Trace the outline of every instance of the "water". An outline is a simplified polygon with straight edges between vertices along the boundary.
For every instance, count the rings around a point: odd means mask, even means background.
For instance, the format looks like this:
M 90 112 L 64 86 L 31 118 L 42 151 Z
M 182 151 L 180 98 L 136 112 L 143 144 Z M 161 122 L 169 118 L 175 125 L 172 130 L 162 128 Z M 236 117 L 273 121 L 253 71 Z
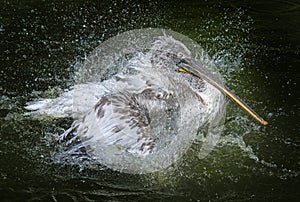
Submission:
M 143 4 L 132 1 L 110 2 L 75 1 L 69 2 L 27 0 L 22 2 L 5 1 L 0 9 L 0 57 L 0 88 L 1 92 L 0 109 L 0 196 L 3 201 L 21 201 L 25 200 L 64 201 L 110 200 L 119 201 L 164 200 L 181 201 L 185 200 L 214 201 L 244 200 L 263 201 L 296 201 L 299 197 L 299 108 L 299 91 L 296 86 L 300 83 L 299 64 L 299 2 L 263 1 L 256 3 L 209 1 L 205 2 L 187 1 L 178 3 L 143 1 Z M 260 126 L 232 103 L 228 102 L 225 129 L 217 147 L 204 159 L 197 159 L 196 142 L 178 164 L 163 172 L 147 175 L 128 175 L 106 169 L 100 165 L 89 167 L 73 162 L 62 163 L 54 157 L 61 149 L 55 138 L 72 123 L 72 119 L 60 118 L 33 119 L 23 116 L 25 103 L 37 97 L 55 97 L 72 84 L 74 68 L 102 41 L 123 31 L 146 27 L 158 27 L 169 28 L 188 36 L 199 43 L 215 61 L 227 85 L 232 89 L 260 114 L 271 123 L 266 127 Z
M 109 168 L 123 172 L 138 174 L 164 170 L 179 159 L 191 145 L 196 136 L 199 141 L 203 142 L 198 150 L 201 158 L 206 157 L 215 145 L 222 132 L 225 115 L 225 100 L 221 92 L 211 85 L 207 86 L 203 83 L 195 83 L 199 80 L 194 80 L 194 88 L 201 88 L 198 97 L 186 82 L 191 76 L 187 74 L 181 74 L 175 71 L 173 61 L 167 55 L 172 53 L 177 55 L 179 52 L 187 57 L 198 57 L 198 63 L 217 74 L 216 66 L 197 43 L 183 35 L 170 30 L 149 28 L 147 29 L 137 29 L 122 33 L 103 42 L 88 56 L 82 66 L 75 70 L 76 85 L 71 90 L 64 93 L 50 103 L 50 99 L 33 101 L 26 109 L 40 109 L 26 114 L 34 115 L 60 117 L 68 115 L 77 119 L 74 124 L 79 125 L 78 130 L 74 125 L 61 136 L 60 140 L 69 139 L 65 142 L 74 142 L 68 148 L 69 153 L 78 153 L 83 144 L 86 150 L 93 158 Z M 118 116 L 124 116 L 124 112 L 110 115 L 110 111 L 129 109 L 127 105 L 122 102 L 117 104 L 112 102 L 109 106 L 114 106 L 108 110 L 106 106 L 102 108 L 105 112 L 103 118 L 95 122 L 95 116 L 90 111 L 99 101 L 102 96 L 106 99 L 117 101 L 109 94 L 117 96 L 132 96 L 136 95 L 137 103 L 142 104 L 147 108 L 151 122 L 149 128 L 151 132 L 143 135 L 152 135 L 157 139 L 153 152 L 146 154 L 150 150 L 141 152 L 136 144 L 139 138 L 139 134 L 134 135 L 136 128 L 128 127 L 130 119 L 119 119 Z M 145 93 L 145 89 L 155 94 L 160 94 L 166 98 L 148 100 Z M 120 134 L 111 133 L 109 132 L 116 127 L 126 127 Z M 71 138 L 73 128 L 77 131 L 75 137 Z M 74 139 L 81 139 L 80 144 L 76 144 Z M 111 77 L 118 77 L 123 83 Z M 156 62 L 151 61 L 154 54 Z M 160 62 L 164 62 L 163 66 L 159 68 Z M 152 86 L 147 86 L 147 82 L 151 82 Z M 201 132 L 197 132 L 200 126 L 202 128 Z M 130 134 L 124 135 L 127 131 L 131 131 Z M 97 122 L 96 129 L 92 127 Z M 132 136 L 129 140 L 126 135 Z M 155 56 L 159 51 L 159 57 Z M 144 129 L 148 129 L 147 123 Z M 115 120 L 111 123 L 109 119 Z M 199 100 L 199 95 L 203 101 Z M 170 97 L 167 93 L 171 93 Z

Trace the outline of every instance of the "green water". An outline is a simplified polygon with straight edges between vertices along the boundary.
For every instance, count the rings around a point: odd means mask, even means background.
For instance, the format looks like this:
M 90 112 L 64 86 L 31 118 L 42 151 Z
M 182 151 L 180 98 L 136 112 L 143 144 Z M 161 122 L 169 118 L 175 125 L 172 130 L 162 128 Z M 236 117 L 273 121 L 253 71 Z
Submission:
M 242 1 L 82 1 L 63 2 L 54 0 L 45 1 L 31 0 L 19 1 L 7 0 L 0 3 L 0 182 L 0 201 L 240 201 L 299 201 L 300 132 L 299 128 L 300 112 L 299 70 L 300 26 L 300 4 L 296 1 L 261 1 L 250 3 Z M 39 97 L 54 97 L 72 84 L 72 74 L 77 65 L 84 60 L 85 56 L 105 39 L 127 30 L 147 27 L 168 28 L 188 36 L 199 43 L 215 61 L 227 85 L 232 89 L 270 123 L 267 127 L 260 126 L 232 103 L 228 102 L 225 129 L 218 146 L 206 158 L 201 160 L 196 157 L 197 144 L 193 146 L 178 164 L 163 172 L 146 175 L 131 175 L 115 172 L 104 168 L 100 165 L 86 166 L 70 162 L 62 162 L 56 158 L 61 149 L 55 138 L 71 125 L 72 119 L 36 119 L 23 116 L 25 103 Z

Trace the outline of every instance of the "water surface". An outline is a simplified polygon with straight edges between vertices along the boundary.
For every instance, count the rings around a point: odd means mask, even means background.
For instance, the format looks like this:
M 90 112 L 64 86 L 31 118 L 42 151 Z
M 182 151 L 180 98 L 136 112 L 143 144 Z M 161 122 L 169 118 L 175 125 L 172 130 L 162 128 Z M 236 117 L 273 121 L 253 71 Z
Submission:
M 0 8 L 0 155 L 0 196 L 3 201 L 77 201 L 100 200 L 129 201 L 159 200 L 180 201 L 184 200 L 215 201 L 241 200 L 246 201 L 296 201 L 299 197 L 299 141 L 300 96 L 298 86 L 300 81 L 299 65 L 300 31 L 299 3 L 291 1 L 260 1 L 256 3 L 217 1 L 198 2 L 194 1 L 112 1 L 83 1 L 79 0 L 70 2 L 28 0 L 24 1 L 2 1 Z M 169 28 L 188 36 L 199 43 L 215 62 L 227 85 L 271 123 L 266 127 L 260 126 L 232 103 L 228 102 L 224 132 L 217 147 L 204 159 L 198 159 L 196 153 L 197 143 L 191 148 L 178 164 L 163 172 L 146 175 L 130 175 L 112 171 L 100 165 L 87 166 L 74 162 L 63 162 L 56 158 L 61 149 L 55 138 L 71 125 L 73 119 L 59 118 L 36 119 L 24 116 L 24 107 L 26 102 L 39 97 L 55 97 L 65 89 L 72 85 L 75 69 L 93 49 L 103 41 L 121 32 L 133 29 L 152 27 Z

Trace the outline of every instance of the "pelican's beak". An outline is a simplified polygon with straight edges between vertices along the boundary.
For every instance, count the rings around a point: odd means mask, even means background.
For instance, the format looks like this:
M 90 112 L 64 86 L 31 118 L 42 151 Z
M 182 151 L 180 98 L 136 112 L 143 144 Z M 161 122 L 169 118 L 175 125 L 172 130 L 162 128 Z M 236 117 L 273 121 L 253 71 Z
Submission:
M 241 99 L 236 95 L 224 84 L 217 78 L 195 61 L 196 60 L 190 59 L 183 59 L 177 64 L 179 72 L 192 74 L 194 76 L 202 79 L 205 80 L 212 85 L 218 89 L 223 93 L 226 95 L 236 103 L 244 110 L 249 114 L 261 124 L 263 125 L 267 125 L 269 123 L 266 121 L 261 117 L 252 109 Z

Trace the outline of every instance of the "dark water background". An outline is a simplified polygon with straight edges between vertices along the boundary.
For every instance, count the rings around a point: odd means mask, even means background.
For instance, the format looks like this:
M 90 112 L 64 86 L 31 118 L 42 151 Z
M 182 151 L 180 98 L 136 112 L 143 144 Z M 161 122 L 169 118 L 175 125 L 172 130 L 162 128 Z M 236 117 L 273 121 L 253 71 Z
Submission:
M 0 187 L 0 201 L 176 201 L 300 201 L 299 169 L 300 123 L 300 70 L 300 3 L 296 1 L 202 1 L 93 1 L 87 0 L 65 1 L 51 0 L 47 1 L 35 0 L 1 0 L 0 5 Z M 271 123 L 265 127 L 260 126 L 232 103 L 228 101 L 225 131 L 219 144 L 209 156 L 202 160 L 197 159 L 193 147 L 175 168 L 159 173 L 141 176 L 123 174 L 106 169 L 100 166 L 86 167 L 56 160 L 55 155 L 60 151 L 54 138 L 73 122 L 69 119 L 35 119 L 23 116 L 25 103 L 37 97 L 53 97 L 72 84 L 72 74 L 77 64 L 83 61 L 85 56 L 105 39 L 127 30 L 148 27 L 168 28 L 186 35 L 201 44 L 216 63 L 227 85 L 231 88 L 260 114 Z

